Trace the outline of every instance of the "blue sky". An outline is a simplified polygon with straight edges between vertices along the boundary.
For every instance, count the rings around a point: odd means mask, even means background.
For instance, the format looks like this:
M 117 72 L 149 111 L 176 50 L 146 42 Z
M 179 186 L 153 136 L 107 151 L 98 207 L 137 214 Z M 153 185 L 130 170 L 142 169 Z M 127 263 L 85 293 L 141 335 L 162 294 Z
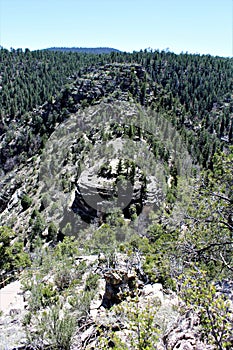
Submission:
M 91 47 L 104 46 L 113 47 L 125 51 L 130 51 L 144 49 L 149 47 L 160 50 L 168 48 L 175 53 L 185 52 L 216 55 L 221 56 L 233 56 L 232 39 L 233 25 L 232 21 L 233 13 L 233 0 L 131 0 L 0 0 L 0 45 L 6 48 L 28 48 L 32 50 L 54 46 L 81 47 Z

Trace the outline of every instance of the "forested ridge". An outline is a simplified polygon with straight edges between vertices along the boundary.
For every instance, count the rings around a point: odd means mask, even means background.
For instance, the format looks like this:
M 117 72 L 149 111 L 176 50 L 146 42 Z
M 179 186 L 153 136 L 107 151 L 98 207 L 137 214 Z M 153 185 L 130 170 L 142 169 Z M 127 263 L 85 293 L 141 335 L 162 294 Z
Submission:
M 72 52 L 82 53 L 97 54 L 108 54 L 112 52 L 119 52 L 121 51 L 113 48 L 105 47 L 88 48 L 82 47 L 71 47 L 73 48 L 67 47 L 51 47 L 46 49 L 46 50 L 53 51 Z
M 129 73 L 130 84 L 129 93 L 134 97 L 140 88 L 141 95 L 146 94 L 147 88 L 154 97 L 153 104 L 155 110 L 166 115 L 185 138 L 189 149 L 199 162 L 205 166 L 211 163 L 211 158 L 216 149 L 220 147 L 220 140 L 232 144 L 232 115 L 233 111 L 232 92 L 232 59 L 218 57 L 182 54 L 178 55 L 167 52 L 136 52 L 131 54 L 114 52 L 109 55 L 102 54 L 98 55 L 42 51 L 16 50 L 8 51 L 2 48 L 0 52 L 1 90 L 0 100 L 1 106 L 1 134 L 5 133 L 9 128 L 11 121 L 21 124 L 35 108 L 47 101 L 51 101 L 52 97 L 58 95 L 66 83 L 70 83 L 72 75 L 82 76 L 87 68 L 93 65 L 99 66 L 108 63 L 136 63 L 145 68 L 147 75 L 135 89 L 134 73 Z M 140 102 L 146 104 L 142 95 Z M 44 130 L 43 135 L 47 134 L 49 130 Z
M 138 52 L 81 53 L 64 50 L 25 50 L 0 48 L 0 55 L 0 249 L 0 288 L 20 277 L 27 300 L 27 308 L 23 313 L 19 323 L 24 333 L 24 349 L 145 349 L 171 350 L 178 348 L 231 350 L 233 345 L 232 245 L 233 225 L 233 59 L 184 53 L 178 55 L 170 52 L 146 50 Z M 157 291 L 158 285 L 162 287 L 163 293 Z

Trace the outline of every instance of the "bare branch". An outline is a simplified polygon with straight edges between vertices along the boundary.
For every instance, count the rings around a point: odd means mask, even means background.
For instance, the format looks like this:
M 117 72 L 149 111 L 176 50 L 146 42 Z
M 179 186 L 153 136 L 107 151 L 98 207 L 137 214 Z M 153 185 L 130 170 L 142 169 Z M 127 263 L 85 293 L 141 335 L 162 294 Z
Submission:
M 200 254 L 207 250 L 208 250 L 214 247 L 218 247 L 219 245 L 219 247 L 228 245 L 232 245 L 233 243 L 233 241 L 225 241 L 227 242 L 214 243 L 210 244 L 207 246 L 197 250 L 197 254 Z
M 233 267 L 230 266 L 226 261 L 221 252 L 220 251 L 220 256 L 222 260 L 222 261 L 227 268 L 232 271 L 233 271 Z
M 232 203 L 232 199 L 229 198 L 225 196 L 219 194 L 215 192 L 210 192 L 210 194 L 214 196 L 224 200 L 230 203 L 231 205 Z

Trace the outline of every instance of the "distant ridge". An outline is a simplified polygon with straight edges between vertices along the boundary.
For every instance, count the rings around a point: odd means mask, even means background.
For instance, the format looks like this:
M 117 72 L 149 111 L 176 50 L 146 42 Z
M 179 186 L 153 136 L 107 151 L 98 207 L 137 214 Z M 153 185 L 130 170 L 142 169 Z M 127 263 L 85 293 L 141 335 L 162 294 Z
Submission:
M 105 47 L 88 48 L 82 47 L 70 47 L 72 48 L 66 47 L 51 47 L 44 50 L 52 51 L 71 52 L 85 53 L 98 54 L 108 54 L 112 52 L 120 52 L 122 51 L 113 48 Z

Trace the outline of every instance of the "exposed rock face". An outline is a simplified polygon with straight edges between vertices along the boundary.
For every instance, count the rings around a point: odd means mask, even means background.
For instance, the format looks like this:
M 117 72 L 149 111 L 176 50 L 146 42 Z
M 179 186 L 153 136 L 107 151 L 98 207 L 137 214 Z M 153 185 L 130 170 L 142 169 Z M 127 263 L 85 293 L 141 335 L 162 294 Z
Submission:
M 135 285 L 137 280 L 135 272 L 130 274 L 123 270 L 112 270 L 114 271 L 109 271 L 105 273 L 104 277 L 106 282 L 105 293 L 103 297 L 102 304 L 105 308 L 109 308 L 115 304 L 117 304 L 124 299 L 126 295 L 129 295 L 134 296 L 135 292 Z
M 211 345 L 207 345 L 200 341 L 201 336 L 200 327 L 199 317 L 190 311 L 183 316 L 184 317 L 179 317 L 176 322 L 170 330 L 164 335 L 163 340 L 166 350 L 174 350 L 178 349 L 187 350 L 209 350 L 214 349 Z
M 146 76 L 146 71 L 142 66 L 135 64 L 131 64 L 127 65 L 123 64 L 107 64 L 101 67 L 98 67 L 98 72 L 95 67 L 91 67 L 84 71 L 86 78 L 78 78 L 75 82 L 71 97 L 76 101 L 74 102 L 79 103 L 84 99 L 88 102 L 92 102 L 93 100 L 97 100 L 103 97 L 109 95 L 114 94 L 118 97 L 120 93 L 123 93 L 120 98 L 127 98 L 129 92 L 134 93 L 139 102 L 141 98 L 140 93 L 140 84 Z
M 104 257 L 100 257 L 98 271 L 104 276 L 99 281 L 99 286 L 96 294 L 96 298 L 91 302 L 90 309 L 90 319 L 83 328 L 83 332 L 75 338 L 75 344 L 73 349 L 98 349 L 98 330 L 99 326 L 102 330 L 106 330 L 112 327 L 116 330 L 118 336 L 122 339 L 127 339 L 126 332 L 132 332 L 128 328 L 127 322 L 123 319 L 114 319 L 114 306 L 126 300 L 135 300 L 131 298 L 138 297 L 137 308 L 142 311 L 153 300 L 157 300 L 157 304 L 160 305 L 157 314 L 157 320 L 164 328 L 164 321 L 167 327 L 171 327 L 177 319 L 178 313 L 173 308 L 178 305 L 178 298 L 174 293 L 166 294 L 164 293 L 162 285 L 158 283 L 152 284 L 147 284 L 147 279 L 141 267 L 141 257 L 136 253 L 130 258 L 123 254 L 117 254 L 115 258 L 115 266 L 112 268 L 106 268 L 104 261 Z M 161 339 L 158 349 L 162 350 L 166 349 L 162 345 Z
M 75 198 L 72 204 L 72 210 L 80 215 L 85 220 L 89 221 L 94 218 L 103 216 L 104 213 L 109 212 L 115 206 L 123 209 L 125 216 L 129 216 L 130 208 L 134 204 L 139 212 L 142 208 L 145 188 L 144 187 L 145 185 L 142 180 L 142 174 L 139 168 L 135 169 L 133 178 L 129 179 L 128 174 L 130 171 L 130 167 L 122 170 L 118 172 L 117 168 L 119 165 L 120 160 L 113 160 L 109 162 L 108 167 L 103 167 L 101 171 L 99 171 L 93 167 L 86 170 L 82 173 L 78 180 L 75 193 Z
M 144 273 L 141 266 L 141 258 L 137 253 L 131 261 L 123 255 L 118 254 L 117 258 L 117 262 L 115 268 L 104 270 L 105 288 L 105 292 L 103 296 L 102 302 L 102 306 L 108 309 L 114 305 L 114 304 L 118 304 L 126 298 L 126 296 L 134 297 L 136 294 L 138 289 L 142 288 L 144 284 L 147 280 L 147 277 Z
M 218 293 L 220 293 L 226 297 L 231 303 L 231 307 L 233 310 L 233 281 L 231 280 L 227 280 L 225 279 L 220 282 L 217 282 L 215 285 Z
M 24 194 L 30 194 L 30 189 L 35 188 L 38 180 L 36 175 L 38 171 L 38 158 L 34 162 L 31 158 L 26 164 L 19 167 L 14 171 L 8 173 L 4 176 L 0 177 L 0 217 L 1 225 L 6 225 L 13 228 L 17 233 L 23 233 L 25 234 L 19 238 L 23 239 L 27 233 L 29 222 L 30 216 L 32 209 L 24 210 L 21 204 L 21 200 Z M 35 199 L 38 198 L 34 191 Z

